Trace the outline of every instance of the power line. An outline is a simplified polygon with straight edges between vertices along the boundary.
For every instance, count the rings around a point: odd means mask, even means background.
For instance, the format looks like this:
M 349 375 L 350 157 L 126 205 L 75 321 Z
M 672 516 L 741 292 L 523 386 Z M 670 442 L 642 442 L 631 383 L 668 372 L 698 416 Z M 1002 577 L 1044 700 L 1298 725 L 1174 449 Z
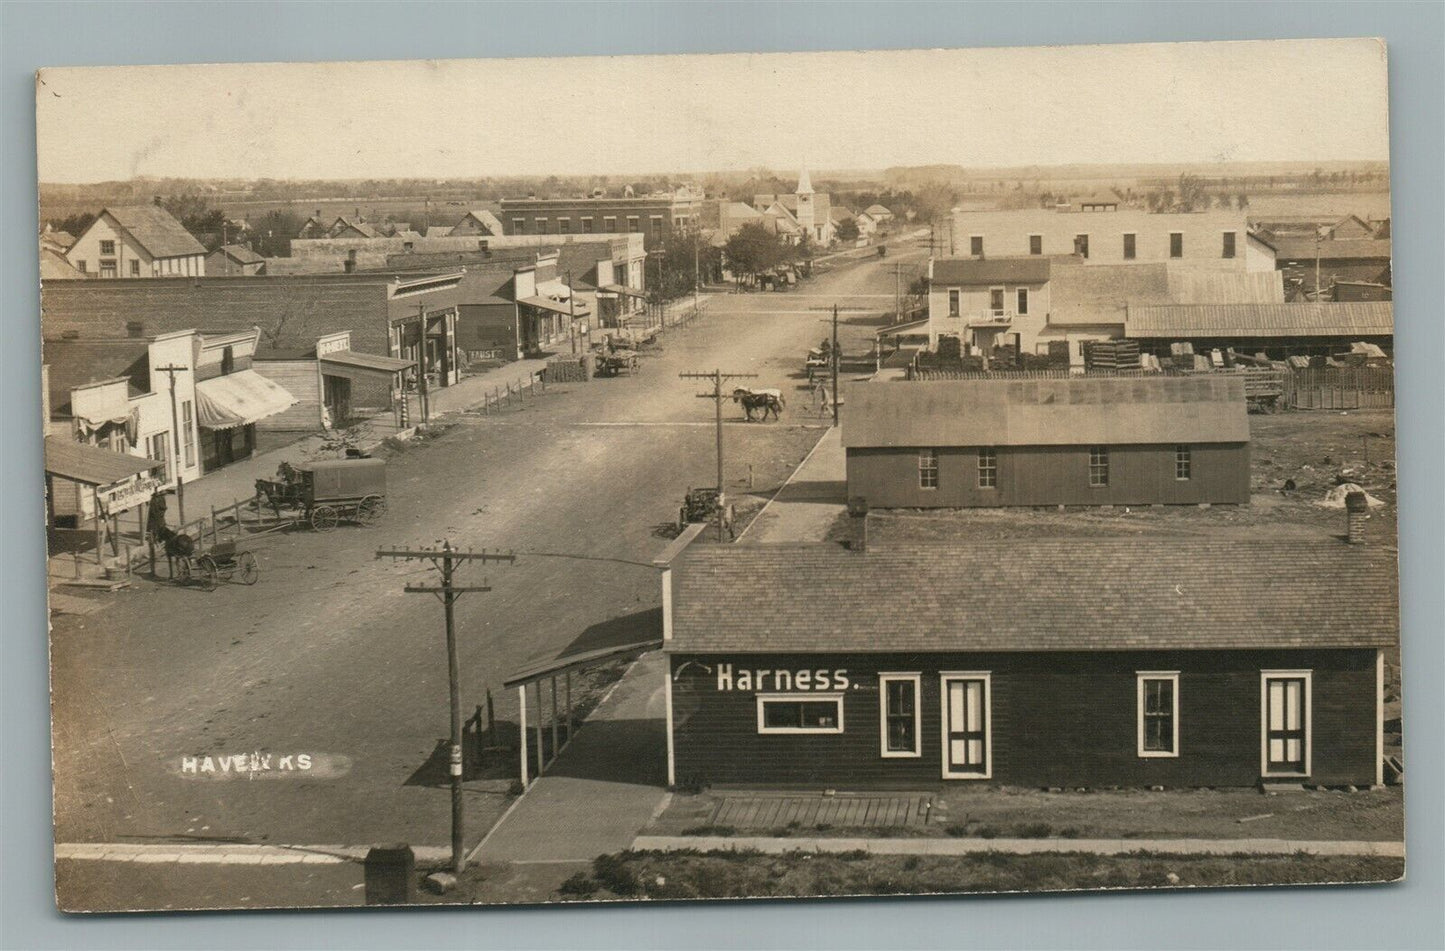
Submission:
M 725 501 L 723 430 L 722 419 L 722 384 L 724 380 L 755 378 L 759 375 L 755 373 L 724 373 L 720 368 L 712 371 L 695 371 L 678 373 L 681 379 L 704 379 L 713 381 L 713 392 L 696 394 L 700 398 L 710 398 L 715 401 L 717 484 L 717 498 L 716 509 L 718 540 L 723 541 Z

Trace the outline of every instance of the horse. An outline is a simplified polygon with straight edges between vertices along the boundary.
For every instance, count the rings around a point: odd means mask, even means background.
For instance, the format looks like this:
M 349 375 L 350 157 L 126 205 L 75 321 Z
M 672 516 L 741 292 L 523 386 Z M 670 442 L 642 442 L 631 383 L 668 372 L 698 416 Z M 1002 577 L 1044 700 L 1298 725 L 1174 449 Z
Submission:
M 785 400 L 781 391 L 777 389 L 752 389 L 740 387 L 733 391 L 732 397 L 734 401 L 741 404 L 745 412 L 747 421 L 754 421 L 754 411 L 761 411 L 760 421 L 766 421 L 770 412 L 775 419 L 780 419 L 780 412 L 785 406 Z
M 189 536 L 175 531 L 166 526 L 161 525 L 153 533 L 154 537 L 163 544 L 164 550 L 167 559 L 170 578 L 175 578 L 175 559 L 189 559 L 196 549 L 196 541 Z

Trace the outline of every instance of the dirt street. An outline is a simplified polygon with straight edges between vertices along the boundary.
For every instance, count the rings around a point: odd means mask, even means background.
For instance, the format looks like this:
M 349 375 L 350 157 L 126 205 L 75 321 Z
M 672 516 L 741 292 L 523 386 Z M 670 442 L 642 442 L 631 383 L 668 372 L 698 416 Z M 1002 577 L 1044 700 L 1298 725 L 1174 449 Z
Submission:
M 702 320 L 663 336 L 634 376 L 553 387 L 539 400 L 500 415 L 463 417 L 442 436 L 389 460 L 389 516 L 374 529 L 345 526 L 325 535 L 302 531 L 253 539 L 262 577 L 256 587 L 224 586 L 211 593 L 143 581 L 104 600 L 93 614 L 56 616 L 52 638 L 57 834 L 60 841 L 232 840 L 291 843 L 448 842 L 449 807 L 442 742 L 448 731 L 442 610 L 431 597 L 403 594 L 403 585 L 432 580 L 428 564 L 375 560 L 376 548 L 451 540 L 462 547 L 514 549 L 518 563 L 467 569 L 460 583 L 491 583 L 492 592 L 464 595 L 458 610 L 465 710 L 482 703 L 491 686 L 503 732 L 515 729 L 515 697 L 496 690 L 504 676 L 526 661 L 556 655 L 569 644 L 615 641 L 656 622 L 660 588 L 650 561 L 664 546 L 685 489 L 714 483 L 712 407 L 680 370 L 755 371 L 757 385 L 784 388 L 789 404 L 780 422 L 745 424 L 738 406 L 726 404 L 727 480 L 743 511 L 755 510 L 810 450 L 823 431 L 800 373 L 804 353 L 828 332 L 823 320 L 835 302 L 844 306 L 843 348 L 858 353 L 893 300 L 895 262 L 920 260 L 921 252 L 895 248 L 889 258 L 839 266 L 787 293 L 716 294 Z M 504 762 L 469 786 L 468 842 L 476 843 L 507 803 L 515 766 Z M 273 770 L 239 775 L 216 764 L 255 754 L 272 756 Z

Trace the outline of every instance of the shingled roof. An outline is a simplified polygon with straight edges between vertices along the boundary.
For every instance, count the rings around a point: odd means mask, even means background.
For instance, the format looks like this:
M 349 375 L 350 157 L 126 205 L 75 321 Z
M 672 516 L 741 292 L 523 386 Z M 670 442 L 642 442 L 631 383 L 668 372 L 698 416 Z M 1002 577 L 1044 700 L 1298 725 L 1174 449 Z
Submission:
M 847 448 L 951 446 L 1136 445 L 1191 443 L 1241 443 L 1250 440 L 1243 379 L 1223 374 L 1179 377 L 864 382 L 851 385 L 845 392 L 845 409 L 842 416 L 842 443 Z
M 1041 256 L 1005 257 L 987 259 L 967 258 L 942 258 L 934 261 L 931 282 L 935 286 L 964 285 L 1027 284 L 1044 283 L 1050 279 L 1051 263 L 1048 258 Z
M 176 218 L 164 209 L 155 205 L 137 205 L 133 206 L 106 207 L 102 212 L 102 217 L 108 214 L 143 247 L 152 258 L 165 258 L 200 254 L 204 255 L 206 250 L 197 239 L 186 230 Z
M 674 581 L 673 636 L 667 647 L 676 652 L 836 653 L 894 651 L 1048 651 L 1363 648 L 1394 645 L 1398 638 L 1397 556 L 1393 548 L 1350 546 L 1341 541 L 1255 541 L 1133 537 L 1102 539 L 1015 539 L 849 551 L 833 545 L 742 545 L 693 547 L 677 564 Z

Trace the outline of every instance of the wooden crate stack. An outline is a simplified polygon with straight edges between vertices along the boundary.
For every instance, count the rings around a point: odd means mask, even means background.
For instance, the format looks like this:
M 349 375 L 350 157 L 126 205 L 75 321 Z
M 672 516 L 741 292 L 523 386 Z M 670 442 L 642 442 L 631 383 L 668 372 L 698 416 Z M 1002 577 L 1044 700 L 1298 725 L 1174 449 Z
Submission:
M 1093 370 L 1107 370 L 1136 369 L 1140 366 L 1138 341 L 1130 340 L 1107 340 L 1086 342 L 1085 347 L 1086 368 Z

